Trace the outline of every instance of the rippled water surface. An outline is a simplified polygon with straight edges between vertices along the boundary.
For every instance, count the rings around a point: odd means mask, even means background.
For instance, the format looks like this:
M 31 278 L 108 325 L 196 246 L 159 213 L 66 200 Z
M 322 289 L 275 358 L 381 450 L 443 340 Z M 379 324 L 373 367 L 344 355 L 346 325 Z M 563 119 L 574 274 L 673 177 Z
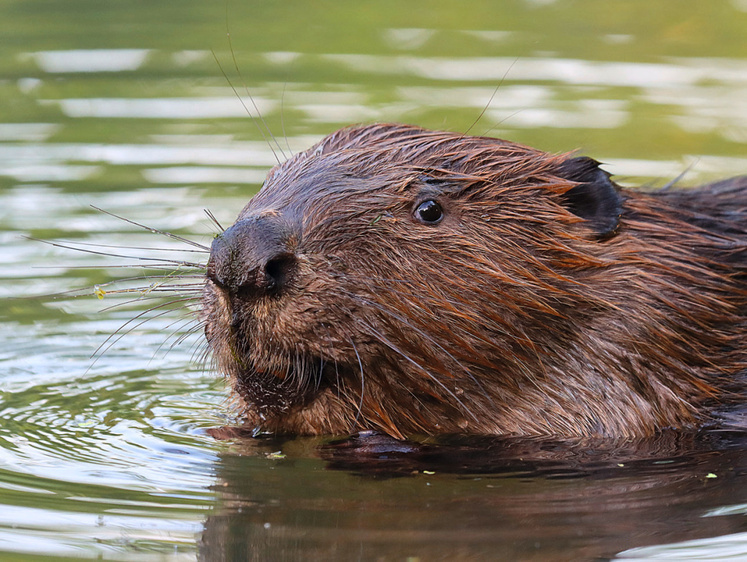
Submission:
M 395 121 L 503 137 L 556 152 L 578 149 L 604 162 L 622 183 L 661 185 L 685 172 L 684 184 L 747 172 L 747 4 L 742 0 L 703 2 L 613 2 L 571 1 L 311 3 L 295 2 L 122 2 L 7 0 L 0 5 L 0 319 L 0 559 L 89 558 L 112 560 L 422 560 L 747 559 L 747 459 L 744 435 L 681 436 L 631 448 L 493 440 L 432 445 L 410 452 L 326 447 L 321 440 L 213 439 L 208 431 L 233 423 L 233 412 L 222 382 L 212 371 L 191 307 L 200 279 L 185 277 L 176 303 L 160 297 L 173 280 L 154 282 L 163 271 L 129 267 L 168 260 L 204 262 L 199 248 L 147 231 L 96 208 L 208 245 L 216 229 L 203 211 L 208 208 L 224 226 L 230 224 L 274 163 L 347 123 Z M 271 143 L 247 114 L 258 109 L 279 141 Z M 124 257 L 79 252 L 27 239 L 40 239 Z M 114 294 L 111 280 L 139 277 L 116 286 L 148 290 Z

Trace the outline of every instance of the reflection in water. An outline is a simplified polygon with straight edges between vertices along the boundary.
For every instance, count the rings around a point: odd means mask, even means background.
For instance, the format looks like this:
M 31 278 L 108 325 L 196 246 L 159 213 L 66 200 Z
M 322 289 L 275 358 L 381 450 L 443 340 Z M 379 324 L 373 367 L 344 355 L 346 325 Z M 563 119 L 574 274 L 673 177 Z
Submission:
M 0 141 L 44 141 L 60 129 L 59 125 L 48 123 L 0 123 Z
M 383 104 L 374 93 L 354 83 L 318 84 L 299 81 L 273 81 L 253 90 L 251 100 L 247 97 L 242 77 L 237 77 L 236 93 L 224 86 L 192 87 L 178 96 L 49 97 L 44 82 L 32 77 L 20 80 L 19 89 L 26 90 L 31 79 L 39 109 L 55 108 L 72 119 L 176 120 L 182 121 L 240 119 L 258 111 L 267 119 L 283 121 L 285 111 L 297 122 L 309 123 L 324 131 L 349 123 L 388 120 L 408 121 L 419 114 L 439 108 L 471 108 L 476 115 L 483 109 L 487 126 L 499 124 L 501 136 L 511 136 L 510 130 L 573 129 L 619 130 L 632 126 L 642 101 L 668 116 L 671 125 L 692 134 L 713 134 L 730 143 L 746 143 L 747 117 L 747 68 L 744 61 L 669 57 L 665 63 L 629 62 L 533 57 L 474 57 L 456 58 L 369 54 L 306 54 L 299 52 L 266 52 L 266 63 L 280 67 L 321 66 L 327 73 L 398 77 L 423 78 L 427 83 L 395 86 Z M 102 159 L 114 165 L 146 163 L 181 166 L 196 164 L 269 166 L 275 162 L 266 145 L 255 150 L 235 142 L 217 147 L 209 134 L 200 135 L 205 144 L 192 149 L 213 155 L 196 158 L 166 142 L 141 145 L 148 158 L 91 157 L 91 151 L 113 151 L 116 146 L 67 145 L 63 143 L 25 144 L 34 140 L 44 141 L 60 129 L 56 123 L 0 124 L 0 140 L 27 141 L 21 146 L 6 145 L 0 157 L 0 174 L 21 181 L 77 182 L 94 179 L 103 170 L 81 166 L 76 162 Z M 135 71 L 146 64 L 155 51 L 144 49 L 39 51 L 28 55 L 45 72 L 52 74 Z M 613 153 L 603 159 L 615 164 L 615 173 L 650 177 L 677 176 L 688 166 L 680 160 L 666 161 L 652 153 L 649 160 L 616 157 Z M 721 159 L 708 167 L 693 159 L 695 171 L 715 176 L 742 172 L 746 160 L 741 156 Z M 205 50 L 177 52 L 180 66 L 202 65 L 210 58 Z M 387 33 L 408 43 L 424 40 L 423 30 L 399 29 Z M 215 169 L 213 176 L 218 183 L 241 182 L 235 171 Z M 287 140 L 297 151 L 310 143 L 293 137 Z M 167 175 L 155 173 L 144 179 L 164 184 Z M 212 175 L 206 168 L 199 173 L 199 183 L 207 183 Z M 179 171 L 173 172 L 173 183 L 189 182 Z M 489 103 L 495 84 L 507 80 Z M 246 182 L 258 183 L 260 177 L 253 173 Z M 564 147 L 571 150 L 575 145 L 572 139 Z
M 90 556 L 108 551 L 121 552 L 115 559 L 131 559 L 125 552 L 147 552 L 189 556 L 206 510 L 214 498 L 209 489 L 215 457 L 210 451 L 210 441 L 200 436 L 192 421 L 202 411 L 215 411 L 220 396 L 209 392 L 206 380 L 200 375 L 171 372 L 163 361 L 157 371 L 124 372 L 116 367 L 116 355 L 105 360 L 95 375 L 82 373 L 72 367 L 77 352 L 64 345 L 69 336 L 45 337 L 45 353 L 31 361 L 4 361 L 6 369 L 0 389 L 0 418 L 4 420 L 0 432 L 0 541 L 3 551 L 54 556 Z M 4 337 L 3 357 L 13 345 L 20 356 L 34 354 L 12 338 Z M 181 386 L 188 380 L 193 389 L 191 396 L 183 393 Z M 42 384 L 33 379 L 40 372 L 47 373 Z
M 216 146 L 215 142 L 198 145 L 187 145 L 181 142 L 174 146 L 160 145 L 72 144 L 57 143 L 51 146 L 29 143 L 16 145 L 8 144 L 3 147 L 2 159 L 9 164 L 20 161 L 41 164 L 43 160 L 62 161 L 69 160 L 91 162 L 104 162 L 117 165 L 143 165 L 196 164 L 235 165 L 246 164 L 248 159 L 253 165 L 267 167 L 276 163 L 273 155 L 265 142 L 237 142 Z
M 512 81 L 527 82 L 538 81 L 577 85 L 616 86 L 628 88 L 651 88 L 661 86 L 685 86 L 704 81 L 712 81 L 741 85 L 747 82 L 747 64 L 739 61 L 701 61 L 709 64 L 697 64 L 697 60 L 673 61 L 667 64 L 612 62 L 551 58 L 537 58 L 473 57 L 465 59 L 433 57 L 425 58 L 396 56 L 392 57 L 361 55 L 336 54 L 323 57 L 347 66 L 352 70 L 384 74 L 412 74 L 431 79 L 454 81 L 475 81 L 496 83 L 508 75 Z
M 182 167 L 173 166 L 165 168 L 142 169 L 143 177 L 151 184 L 210 184 L 223 183 L 236 184 L 244 182 L 259 183 L 263 181 L 266 176 L 266 169 L 251 170 L 246 168 L 224 168 L 197 166 Z
M 289 442 L 245 440 L 234 443 L 232 454 L 222 455 L 218 476 L 219 507 L 207 519 L 200 552 L 202 560 L 329 559 L 405 559 L 410 556 L 427 560 L 595 560 L 620 555 L 627 558 L 673 551 L 666 546 L 637 551 L 630 548 L 720 536 L 715 553 L 739 554 L 744 546 L 746 487 L 747 456 L 744 437 L 694 436 L 668 435 L 661 441 L 606 450 L 598 444 L 499 439 L 453 440 L 447 444 L 388 448 L 384 442 L 370 447 L 363 441 L 338 449 L 322 448 L 327 465 L 309 459 L 317 442 L 303 439 Z M 677 546 L 681 555 L 702 552 L 700 542 Z M 713 508 L 736 505 L 735 509 L 715 516 Z
M 619 554 L 614 558 L 630 562 L 635 561 L 675 560 L 680 559 L 717 561 L 722 560 L 742 560 L 747 552 L 747 532 L 682 542 L 674 544 L 630 549 Z
M 22 55 L 22 59 L 28 56 L 32 57 L 43 71 L 49 73 L 64 73 L 81 72 L 88 73 L 133 71 L 141 67 L 149 53 L 148 49 L 95 49 L 87 50 L 43 51 Z
M 57 103 L 65 115 L 76 118 L 87 117 L 104 118 L 191 119 L 215 119 L 231 117 L 242 118 L 246 117 L 247 111 L 234 97 L 218 98 L 160 98 L 154 99 L 108 98 L 42 100 L 42 103 Z M 270 100 L 253 97 L 261 114 L 268 114 L 276 103 Z

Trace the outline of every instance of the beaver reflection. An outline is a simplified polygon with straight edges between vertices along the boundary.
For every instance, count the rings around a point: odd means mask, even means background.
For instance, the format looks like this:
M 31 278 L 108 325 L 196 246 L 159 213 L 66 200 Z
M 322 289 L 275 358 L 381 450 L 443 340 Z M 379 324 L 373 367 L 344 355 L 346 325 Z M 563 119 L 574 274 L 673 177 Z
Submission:
M 218 507 L 206 520 L 199 556 L 203 560 L 402 560 L 412 557 L 424 560 L 605 560 L 631 548 L 747 532 L 744 516 L 747 460 L 744 438 L 664 432 L 655 439 L 616 447 L 582 440 L 564 441 L 486 437 L 453 439 L 426 445 L 359 438 L 319 448 L 319 440 L 297 439 L 290 441 L 243 440 L 218 462 Z M 284 459 L 267 459 L 265 454 L 282 449 Z M 681 559 L 694 554 L 693 550 L 679 550 Z M 709 550 L 704 558 L 715 559 L 715 550 Z M 312 456 L 323 456 L 324 465 Z
M 690 190 L 667 190 L 651 193 L 620 189 L 592 158 L 550 154 L 497 139 L 467 136 L 400 125 L 372 125 L 342 129 L 272 170 L 261 190 L 240 213 L 236 224 L 216 237 L 212 247 L 203 299 L 206 336 L 219 368 L 229 376 L 250 427 L 283 434 L 340 434 L 373 428 L 393 437 L 447 433 L 635 437 L 653 435 L 665 428 L 690 428 L 719 422 L 721 414 L 744 401 L 745 376 L 747 176 Z

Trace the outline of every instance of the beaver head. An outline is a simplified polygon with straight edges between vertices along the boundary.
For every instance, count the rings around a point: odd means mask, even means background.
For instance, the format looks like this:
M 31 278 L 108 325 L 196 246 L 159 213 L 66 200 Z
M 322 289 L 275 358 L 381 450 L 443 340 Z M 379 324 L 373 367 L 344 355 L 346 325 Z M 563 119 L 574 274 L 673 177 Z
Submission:
M 431 131 L 405 125 L 373 125 L 342 129 L 272 170 L 260 191 L 241 212 L 235 224 L 217 236 L 212 245 L 203 300 L 204 328 L 218 367 L 229 376 L 249 422 L 264 430 L 288 433 L 338 434 L 366 428 L 381 430 L 395 437 L 450 432 L 576 435 L 647 435 L 663 427 L 692 425 L 703 420 L 703 404 L 720 396 L 719 380 L 745 367 L 739 340 L 744 334 L 744 286 L 738 285 L 727 261 L 715 259 L 726 244 L 683 220 L 683 211 L 664 199 L 620 190 L 593 159 L 547 153 L 501 140 Z

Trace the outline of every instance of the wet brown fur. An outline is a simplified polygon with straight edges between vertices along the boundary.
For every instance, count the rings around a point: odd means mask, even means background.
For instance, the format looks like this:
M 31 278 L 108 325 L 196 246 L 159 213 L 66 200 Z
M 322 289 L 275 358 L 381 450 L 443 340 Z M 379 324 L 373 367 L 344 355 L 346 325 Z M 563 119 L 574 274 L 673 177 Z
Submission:
M 249 424 L 268 431 L 299 434 L 340 434 L 368 427 L 395 436 L 444 433 L 641 437 L 668 427 L 689 428 L 715 421 L 722 410 L 744 402 L 745 376 L 747 177 L 700 188 L 650 193 L 620 189 L 622 209 L 615 229 L 602 235 L 568 206 L 567 195 L 578 184 L 561 173 L 571 155 L 554 155 L 500 140 L 384 124 L 342 129 L 272 170 L 263 188 L 240 214 L 237 224 L 261 224 L 240 233 L 258 239 L 258 247 L 272 246 L 285 268 L 279 291 L 264 291 L 262 267 L 235 242 L 224 241 L 220 256 L 213 250 L 203 301 L 207 338 L 219 369 L 229 375 Z M 438 225 L 421 224 L 413 215 L 419 201 L 437 199 L 445 214 Z

